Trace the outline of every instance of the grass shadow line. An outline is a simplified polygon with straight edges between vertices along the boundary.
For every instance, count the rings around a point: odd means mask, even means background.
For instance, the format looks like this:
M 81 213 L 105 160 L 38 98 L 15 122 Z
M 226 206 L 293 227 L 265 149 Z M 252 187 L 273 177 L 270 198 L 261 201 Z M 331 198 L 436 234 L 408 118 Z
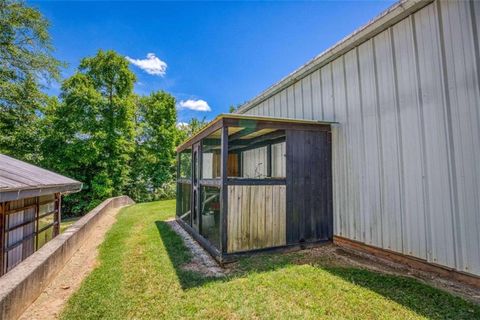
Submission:
M 302 252 L 297 252 L 282 254 L 259 254 L 248 257 L 241 258 L 235 265 L 232 273 L 222 278 L 214 277 L 208 277 L 202 274 L 182 269 L 191 260 L 192 256 L 190 252 L 179 235 L 164 221 L 156 221 L 155 223 L 170 259 L 174 267 L 182 288 L 185 290 L 206 285 L 213 282 L 227 282 L 237 278 L 247 277 L 250 273 L 261 273 L 279 270 L 288 266 L 306 264 L 323 270 L 346 281 L 374 292 L 409 309 L 422 316 L 432 319 L 480 319 L 480 306 L 474 304 L 446 292 L 423 283 L 417 279 L 401 276 L 383 274 L 379 272 L 353 267 L 338 267 L 327 264 L 322 265 L 322 261 L 316 260 L 298 262 Z
M 185 290 L 196 287 L 202 286 L 208 283 L 215 282 L 226 281 L 228 277 L 212 277 L 206 276 L 200 273 L 189 270 L 185 270 L 184 266 L 190 262 L 192 258 L 192 255 L 184 243 L 182 239 L 170 226 L 166 221 L 154 221 L 160 236 L 180 282 L 181 287 Z

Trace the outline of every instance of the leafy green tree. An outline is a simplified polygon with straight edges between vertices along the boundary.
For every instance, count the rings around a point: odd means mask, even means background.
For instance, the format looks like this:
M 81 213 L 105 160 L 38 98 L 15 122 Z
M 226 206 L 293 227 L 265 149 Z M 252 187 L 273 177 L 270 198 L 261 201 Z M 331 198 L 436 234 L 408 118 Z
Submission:
M 59 103 L 53 103 L 46 112 L 47 139 L 43 142 L 43 151 L 45 155 L 45 164 L 49 167 L 84 182 L 83 192 L 67 197 L 64 201 L 69 210 L 76 214 L 85 212 L 108 197 L 123 194 L 130 180 L 130 163 L 135 147 L 134 139 L 135 135 L 135 96 L 132 91 L 136 76 L 128 69 L 128 61 L 113 51 L 100 51 L 95 56 L 82 59 L 77 72 L 63 83 Z
M 49 103 L 49 98 L 41 92 L 42 86 L 53 80 L 59 80 L 59 69 L 62 64 L 52 56 L 53 49 L 48 31 L 49 23 L 38 10 L 27 6 L 22 1 L 0 0 L 0 153 L 6 153 L 18 158 L 34 162 L 38 162 L 40 158 L 39 146 L 41 141 L 41 132 L 38 122 L 45 106 Z
M 159 91 L 138 99 L 136 119 L 136 143 L 135 156 L 132 162 L 132 176 L 131 183 L 129 187 L 129 194 L 137 201 L 150 201 L 169 196 L 163 193 L 168 187 L 168 183 L 172 181 L 174 174 L 175 148 L 177 138 L 175 98 L 163 91 Z
M 179 144 L 194 135 L 202 129 L 208 124 L 208 122 L 204 116 L 202 119 L 195 118 L 191 118 L 189 122 L 185 124 L 180 125 L 178 129 L 179 133 L 178 132 L 178 137 L 177 144 Z

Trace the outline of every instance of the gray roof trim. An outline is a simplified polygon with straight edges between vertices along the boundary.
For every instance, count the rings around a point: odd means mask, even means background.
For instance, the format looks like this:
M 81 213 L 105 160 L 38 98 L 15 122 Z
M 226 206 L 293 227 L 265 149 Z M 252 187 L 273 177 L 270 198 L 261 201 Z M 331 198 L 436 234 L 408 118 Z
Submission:
M 239 107 L 236 113 L 243 113 L 269 98 L 289 86 L 315 71 L 349 51 L 353 48 L 368 40 L 406 17 L 416 11 L 424 7 L 435 0 L 401 0 L 383 12 L 364 26 L 358 29 L 350 35 L 346 37 L 332 47 L 323 52 L 278 82 L 267 89 L 256 97 Z
M 0 201 L 8 201 L 48 194 L 55 193 L 77 192 L 81 190 L 82 183 L 73 179 L 61 175 L 25 162 L 21 161 L 5 155 L 0 154 Z
M 43 187 L 39 188 L 18 190 L 4 191 L 0 192 L 0 202 L 11 201 L 28 198 L 58 193 L 66 194 L 70 193 L 74 193 L 80 191 L 82 187 L 82 183 L 77 183 L 73 184 L 61 185 L 55 186 Z

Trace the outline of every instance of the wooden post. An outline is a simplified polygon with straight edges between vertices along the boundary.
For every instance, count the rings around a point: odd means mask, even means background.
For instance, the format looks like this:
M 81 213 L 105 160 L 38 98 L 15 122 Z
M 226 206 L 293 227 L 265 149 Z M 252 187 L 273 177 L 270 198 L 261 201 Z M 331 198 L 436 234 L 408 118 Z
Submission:
M 221 198 L 220 205 L 220 240 L 221 238 L 220 247 L 220 251 L 222 254 L 227 252 L 227 225 L 228 203 L 227 167 L 228 163 L 228 126 L 222 127 L 221 144 L 221 187 L 220 194 Z
M 198 141 L 197 152 L 197 166 L 198 166 L 196 170 L 198 171 L 197 176 L 198 174 L 197 185 L 197 200 L 196 198 L 198 209 L 198 229 L 200 234 L 203 227 L 202 214 L 202 205 L 203 207 L 202 198 L 202 186 L 200 182 L 200 181 L 203 177 L 203 140 Z
M 55 210 L 56 212 L 54 218 L 54 223 L 56 223 L 53 228 L 53 236 L 52 238 L 56 236 L 60 233 L 60 226 L 61 218 L 60 213 L 61 215 L 61 209 L 60 205 L 61 197 L 60 193 L 56 193 L 55 196 Z
M 38 236 L 39 224 L 39 207 L 40 197 L 36 197 L 35 216 L 35 251 L 39 250 L 38 249 L 38 242 L 39 234 Z
M 4 274 L 5 270 L 4 261 L 5 251 L 4 253 L 5 243 L 4 244 L 5 236 L 5 203 L 0 203 L 0 276 Z
M 238 169 L 238 177 L 243 177 L 243 169 L 242 156 L 242 152 L 240 151 L 241 152 L 237 152 Z
M 272 177 L 272 144 L 268 144 L 267 147 L 267 177 Z
M 180 153 L 177 153 L 176 156 L 176 200 L 176 217 L 180 217 L 182 214 L 180 211 L 180 200 L 179 202 L 180 196 L 180 190 L 178 180 L 180 177 Z

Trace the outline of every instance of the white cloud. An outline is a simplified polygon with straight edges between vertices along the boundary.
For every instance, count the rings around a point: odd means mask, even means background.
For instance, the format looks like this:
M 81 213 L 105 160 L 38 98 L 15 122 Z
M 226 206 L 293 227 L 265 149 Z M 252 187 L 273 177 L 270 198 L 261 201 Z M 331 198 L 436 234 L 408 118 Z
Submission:
M 203 100 L 199 99 L 200 100 L 187 99 L 189 100 L 181 100 L 179 104 L 179 108 L 190 109 L 190 110 L 206 112 L 211 111 L 211 109 L 207 102 Z
M 143 70 L 149 74 L 154 75 L 165 76 L 167 67 L 167 63 L 163 61 L 156 57 L 154 53 L 148 53 L 146 59 L 134 59 L 127 56 L 125 57 L 129 62 Z
M 177 128 L 182 128 L 187 127 L 190 125 L 186 122 L 178 122 L 177 124 Z

